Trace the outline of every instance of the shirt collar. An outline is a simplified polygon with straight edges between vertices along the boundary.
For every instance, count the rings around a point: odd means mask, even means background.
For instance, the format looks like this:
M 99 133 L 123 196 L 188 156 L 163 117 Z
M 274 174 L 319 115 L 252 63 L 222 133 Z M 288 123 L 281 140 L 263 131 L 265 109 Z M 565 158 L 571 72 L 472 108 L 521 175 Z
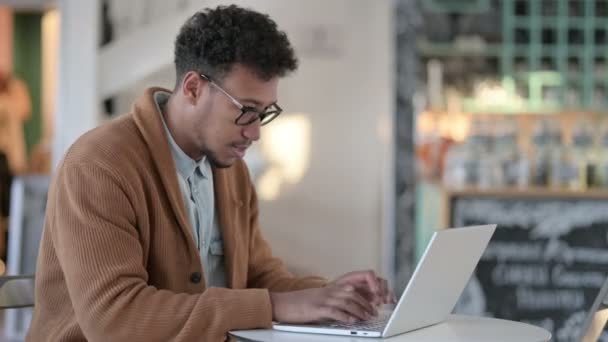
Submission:
M 172 156 L 175 162 L 178 173 L 183 177 L 187 179 L 194 174 L 197 168 L 198 168 L 203 177 L 207 178 L 209 170 L 209 164 L 205 155 L 201 160 L 197 162 L 188 156 L 175 141 L 165 122 L 162 108 L 165 106 L 170 96 L 170 93 L 163 91 L 158 91 L 154 93 L 154 99 L 156 103 L 159 115 L 160 115 L 166 135 L 168 139 Z

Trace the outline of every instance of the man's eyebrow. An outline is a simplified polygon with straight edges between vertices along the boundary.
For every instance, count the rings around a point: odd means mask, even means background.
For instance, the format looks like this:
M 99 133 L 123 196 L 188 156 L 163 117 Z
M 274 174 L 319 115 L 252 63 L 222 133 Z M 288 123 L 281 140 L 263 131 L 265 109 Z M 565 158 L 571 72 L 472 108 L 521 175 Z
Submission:
M 243 103 L 247 102 L 252 103 L 257 107 L 260 107 L 264 105 L 263 103 L 257 100 L 248 98 L 242 99 L 238 98 L 239 102 Z M 265 107 L 263 108 L 267 108 L 272 105 L 277 103 L 276 99 L 275 101 L 272 102 L 272 103 Z
M 237 99 L 241 102 L 247 102 L 255 104 L 256 106 L 260 106 L 263 104 L 259 101 L 254 99 L 248 98 L 239 98 Z

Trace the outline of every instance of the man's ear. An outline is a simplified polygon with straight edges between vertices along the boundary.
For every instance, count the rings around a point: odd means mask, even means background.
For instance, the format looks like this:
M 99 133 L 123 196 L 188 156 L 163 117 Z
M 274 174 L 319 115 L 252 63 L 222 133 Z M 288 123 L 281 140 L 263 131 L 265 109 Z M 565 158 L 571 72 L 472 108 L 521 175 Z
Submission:
M 195 71 L 190 71 L 183 76 L 181 91 L 182 95 L 186 98 L 189 103 L 194 104 L 198 101 L 205 85 L 206 81 L 199 75 Z

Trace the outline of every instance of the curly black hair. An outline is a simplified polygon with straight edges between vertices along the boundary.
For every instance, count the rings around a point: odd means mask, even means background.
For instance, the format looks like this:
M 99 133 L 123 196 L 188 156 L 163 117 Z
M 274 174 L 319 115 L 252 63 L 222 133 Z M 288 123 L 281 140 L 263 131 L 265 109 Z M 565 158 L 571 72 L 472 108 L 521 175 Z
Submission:
M 184 23 L 175 41 L 174 60 L 176 71 L 176 83 L 179 85 L 184 75 L 191 70 L 203 73 L 219 81 L 229 72 L 233 65 L 239 63 L 252 69 L 262 80 L 268 80 L 276 76 L 282 77 L 288 73 L 297 69 L 297 60 L 293 49 L 286 35 L 283 31 L 278 30 L 276 23 L 267 15 L 233 5 L 228 6 L 220 6 L 214 9 L 207 8 L 196 13 Z

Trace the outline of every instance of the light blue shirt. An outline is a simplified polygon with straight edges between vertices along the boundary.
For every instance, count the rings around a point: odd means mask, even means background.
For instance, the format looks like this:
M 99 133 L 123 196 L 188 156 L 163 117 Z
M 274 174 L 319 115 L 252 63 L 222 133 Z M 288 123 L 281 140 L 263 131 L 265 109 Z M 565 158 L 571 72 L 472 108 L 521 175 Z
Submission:
M 189 221 L 193 230 L 193 237 L 201 258 L 207 287 L 227 287 L 224 260 L 223 241 L 214 204 L 214 197 L 213 176 L 211 167 L 206 157 L 197 162 L 189 157 L 176 143 L 169 130 L 162 114 L 160 114 L 169 143 L 172 155 L 176 165 L 178 182 L 185 203 Z M 168 100 L 170 93 L 160 91 L 153 94 L 160 113 Z

